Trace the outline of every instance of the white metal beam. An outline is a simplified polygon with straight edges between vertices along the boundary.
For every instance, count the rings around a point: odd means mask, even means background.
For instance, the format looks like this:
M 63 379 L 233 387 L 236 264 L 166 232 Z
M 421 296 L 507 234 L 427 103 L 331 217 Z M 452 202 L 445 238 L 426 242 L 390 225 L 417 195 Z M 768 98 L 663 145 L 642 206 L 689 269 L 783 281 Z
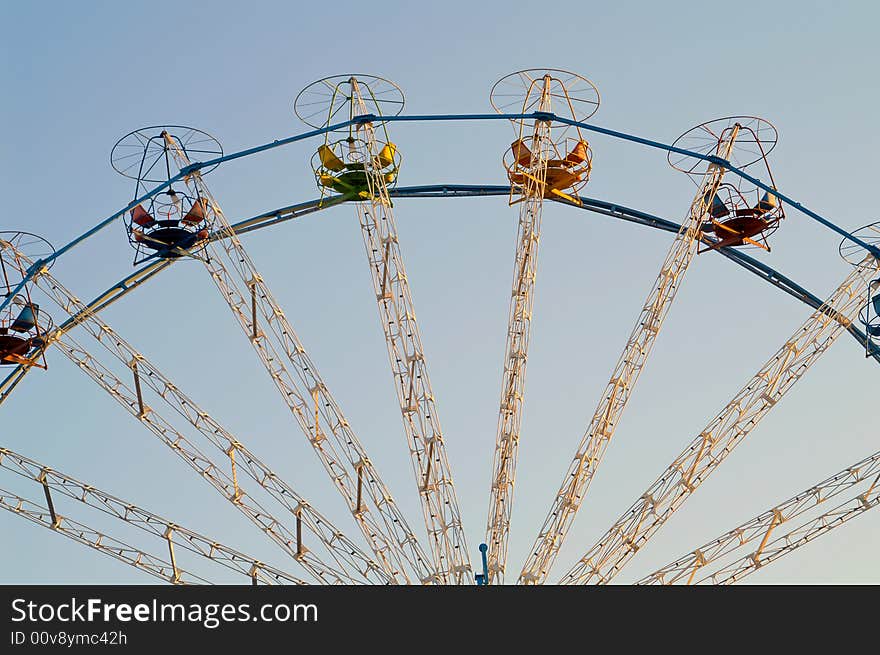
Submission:
M 879 262 L 869 255 L 851 272 L 831 295 L 761 368 L 745 386 L 630 508 L 561 580 L 560 584 L 608 583 L 634 555 L 757 425 L 855 319 L 864 301 L 864 293 L 868 283 L 877 272 Z

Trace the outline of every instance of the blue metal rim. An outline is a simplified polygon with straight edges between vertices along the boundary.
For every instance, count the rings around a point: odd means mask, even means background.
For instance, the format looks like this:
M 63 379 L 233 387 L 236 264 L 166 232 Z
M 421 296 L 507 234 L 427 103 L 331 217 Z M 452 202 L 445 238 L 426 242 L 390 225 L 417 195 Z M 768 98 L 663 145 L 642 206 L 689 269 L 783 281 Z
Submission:
M 867 243 L 773 187 L 752 176 L 719 157 L 705 155 L 634 135 L 578 121 L 569 120 L 551 113 L 535 112 L 531 114 L 450 114 L 446 115 L 386 116 L 363 115 L 351 120 L 341 122 L 203 162 L 195 162 L 171 178 L 134 200 L 121 210 L 113 214 L 54 253 L 51 257 L 35 262 L 18 287 L 19 291 L 31 279 L 39 268 L 50 263 L 105 228 L 136 205 L 150 198 L 174 183 L 195 171 L 210 168 L 225 162 L 244 157 L 337 130 L 350 125 L 367 122 L 411 121 L 508 120 L 524 119 L 551 120 L 574 126 L 597 133 L 669 152 L 676 152 L 717 164 L 766 191 L 773 193 L 780 199 L 851 242 L 863 248 L 875 257 L 880 258 L 880 248 Z M 0 303 L 0 311 L 10 302 L 8 297 Z
M 713 250 L 813 309 L 818 309 L 824 305 L 823 301 L 790 278 L 739 250 L 725 247 Z M 303 202 L 262 213 L 231 225 L 234 232 L 239 235 L 274 225 L 344 203 L 342 195 Z M 680 232 L 681 225 L 669 220 L 615 203 L 581 196 L 579 204 L 562 201 L 552 201 L 671 233 Z M 465 185 L 447 184 L 403 187 L 390 190 L 390 196 L 397 198 L 438 198 L 508 196 L 511 188 L 505 185 Z M 149 263 L 109 288 L 88 305 L 89 311 L 98 312 L 126 295 L 163 270 L 176 260 L 161 258 L 155 253 L 148 258 Z M 866 334 L 853 323 L 846 329 L 865 351 L 880 364 L 880 348 L 871 343 Z M 0 401 L 9 394 L 29 370 L 19 366 L 0 385 Z M 227 237 L 223 232 L 216 232 L 208 238 L 214 240 Z M 73 316 L 58 329 L 65 329 L 77 321 Z

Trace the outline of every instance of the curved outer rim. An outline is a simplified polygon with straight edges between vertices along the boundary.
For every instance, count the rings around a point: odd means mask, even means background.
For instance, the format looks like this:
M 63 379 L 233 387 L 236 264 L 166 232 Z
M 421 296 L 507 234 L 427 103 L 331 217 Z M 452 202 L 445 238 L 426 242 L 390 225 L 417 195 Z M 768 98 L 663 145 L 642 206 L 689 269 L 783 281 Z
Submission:
M 838 251 L 842 259 L 853 266 L 859 266 L 865 259 L 866 250 L 857 244 L 846 239 L 842 239 L 839 245 Z M 853 235 L 870 245 L 880 245 L 880 221 L 876 221 L 863 226 L 852 232 Z
M 110 157 L 110 163 L 112 168 L 118 173 L 124 177 L 142 182 L 159 183 L 167 181 L 165 177 L 148 177 L 142 178 L 123 171 L 118 168 L 114 162 L 114 154 L 123 142 L 130 137 L 139 133 L 155 130 L 165 131 L 180 130 L 188 130 L 205 136 L 216 144 L 218 152 L 217 156 L 212 156 L 211 159 L 218 158 L 223 156 L 223 148 L 219 141 L 212 135 L 204 131 L 199 129 L 181 125 L 154 125 L 144 127 L 131 131 L 118 140 L 111 150 Z M 209 173 L 218 167 L 219 163 L 200 169 L 202 175 Z M 144 135 L 148 139 L 153 138 L 148 136 Z
M 773 140 L 760 140 L 761 145 L 770 144 L 763 151 L 763 156 L 759 155 L 753 159 L 744 163 L 740 162 L 738 167 L 743 169 L 767 156 L 776 146 L 778 142 L 778 131 L 771 122 L 760 117 L 747 115 L 732 115 L 709 120 L 697 125 L 685 131 L 673 142 L 671 146 L 698 152 L 696 149 L 683 146 L 680 143 L 693 133 L 714 123 L 727 122 L 737 119 L 745 119 L 749 121 L 756 121 L 771 128 L 773 133 Z M 695 160 L 691 157 L 670 151 L 667 155 L 667 161 L 672 168 L 690 175 L 704 175 L 710 164 L 704 160 Z M 682 167 L 673 162 L 673 157 L 683 157 L 682 161 L 696 161 L 692 168 L 688 169 Z M 704 152 L 700 154 L 710 155 L 714 152 Z
M 592 117 L 598 110 L 601 103 L 601 96 L 597 86 L 590 80 L 578 74 L 564 69 L 546 68 L 532 68 L 516 71 L 504 76 L 496 81 L 493 85 L 489 94 L 490 104 L 498 114 L 512 113 L 499 108 L 495 103 L 494 97 L 497 87 L 506 80 L 523 73 L 542 72 L 541 78 L 545 73 L 560 73 L 574 77 L 584 81 L 593 89 L 596 95 L 595 106 L 591 113 L 578 117 L 574 117 L 574 120 L 581 121 L 585 121 Z M 592 104 L 587 101 L 581 101 L 587 104 Z
M 606 205 L 605 209 L 583 206 L 579 208 L 597 212 L 616 218 L 622 218 L 647 227 L 657 228 L 676 233 L 680 230 L 680 225 L 670 222 L 666 225 L 645 223 L 642 219 L 648 218 L 657 221 L 665 220 L 625 206 L 601 201 L 593 201 L 601 206 Z M 811 307 L 818 308 L 822 305 L 822 300 L 801 287 L 793 280 L 772 269 L 766 268 L 773 274 L 762 276 L 762 278 Z M 753 273 L 759 265 L 758 261 L 752 260 L 744 253 L 740 256 L 729 254 L 738 252 L 738 250 L 721 249 L 716 251 Z M 510 186 L 489 186 L 484 188 L 490 189 L 490 193 L 477 195 L 498 195 L 505 196 L 509 194 Z M 125 289 L 121 295 L 126 295 L 130 291 L 140 286 L 140 282 L 129 287 L 126 283 L 127 277 L 113 285 L 112 289 Z M 400 194 L 396 197 L 405 198 L 409 196 L 399 192 L 425 188 L 423 187 L 405 187 L 391 190 L 391 195 Z M 864 344 L 865 336 L 854 331 L 854 327 L 850 326 L 848 330 L 860 344 Z M 796 285 L 799 293 L 795 293 L 774 281 L 784 280 L 791 285 Z M 179 260 L 166 260 L 160 262 L 161 266 L 148 276 L 162 270 L 171 263 Z M 261 215 L 267 217 L 279 217 L 282 210 L 275 210 Z M 413 197 L 446 197 L 446 185 L 437 185 L 438 189 L 444 189 L 442 196 L 417 196 Z M 316 206 L 319 211 L 322 207 L 322 200 L 317 199 L 309 203 Z M 254 228 L 235 230 L 239 224 L 234 224 L 233 229 L 238 233 L 251 232 Z M 269 222 L 265 226 L 276 224 L 288 219 L 277 218 Z M 880 363 L 880 351 L 872 355 Z M 325 203 L 323 207 L 328 208 L 336 204 Z M 147 268 L 156 267 L 156 262 L 152 262 Z M 746 265 L 746 261 L 750 261 L 756 266 Z M 106 297 L 106 292 L 100 298 Z M 103 303 L 103 307 L 110 303 Z M 460 185 L 450 185 L 455 187 Z
M 294 113 L 302 122 L 311 127 L 318 129 L 328 126 L 328 122 L 314 123 L 312 118 L 307 119 L 302 116 L 298 107 L 300 100 L 304 94 L 314 87 L 320 84 L 331 84 L 335 87 L 351 78 L 356 78 L 360 81 L 363 80 L 368 83 L 371 80 L 376 80 L 387 84 L 399 93 L 400 97 L 400 105 L 396 112 L 381 114 L 385 116 L 397 116 L 402 112 L 405 105 L 405 96 L 402 90 L 397 84 L 392 81 L 382 77 L 369 74 L 350 73 L 348 74 L 340 74 L 324 77 L 309 84 L 298 93 L 293 102 L 293 107 Z M 332 84 L 331 80 L 338 80 L 338 82 Z M 327 115 L 325 110 L 322 114 Z
M 50 258 L 54 255 L 56 251 L 53 245 L 48 240 L 43 237 L 26 231 L 14 230 L 4 230 L 0 232 L 0 239 L 9 242 L 13 240 L 14 236 L 10 238 L 6 235 L 24 235 L 35 239 L 43 243 L 48 249 L 47 254 Z M 53 257 L 46 266 L 46 270 L 48 270 L 55 264 L 55 260 Z M 27 252 L 22 253 L 34 262 L 37 259 L 33 257 Z M 46 259 L 45 255 L 39 259 Z

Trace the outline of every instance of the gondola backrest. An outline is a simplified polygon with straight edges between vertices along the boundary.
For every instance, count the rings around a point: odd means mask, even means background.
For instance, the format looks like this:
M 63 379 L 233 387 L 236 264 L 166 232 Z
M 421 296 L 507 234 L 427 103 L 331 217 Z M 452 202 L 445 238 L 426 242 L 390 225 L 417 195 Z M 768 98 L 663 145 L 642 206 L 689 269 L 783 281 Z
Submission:
M 22 333 L 27 332 L 34 328 L 37 323 L 37 318 L 39 311 L 39 306 L 34 303 L 29 303 L 24 306 L 19 314 L 10 327 L 14 331 Z

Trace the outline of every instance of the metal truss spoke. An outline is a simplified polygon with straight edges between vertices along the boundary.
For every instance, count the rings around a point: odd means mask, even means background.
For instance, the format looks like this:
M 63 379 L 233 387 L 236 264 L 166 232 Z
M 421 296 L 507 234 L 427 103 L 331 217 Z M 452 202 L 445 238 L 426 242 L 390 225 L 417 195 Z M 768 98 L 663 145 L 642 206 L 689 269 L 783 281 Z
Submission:
M 701 227 L 709 215 L 710 203 L 708 199 L 715 196 L 726 170 L 713 164 L 708 167 L 689 210 L 688 220 L 684 222 L 667 254 L 637 321 L 563 480 L 519 577 L 520 584 L 540 584 L 544 582 L 561 548 L 609 443 L 622 416 L 684 277 L 697 251 Z M 726 159 L 734 144 L 735 137 L 718 144 L 718 154 Z
M 126 407 L 128 411 L 145 424 L 179 455 L 185 454 L 173 444 L 189 447 L 203 460 L 208 461 L 215 474 L 196 466 L 192 456 L 184 459 L 287 551 L 298 559 L 319 581 L 339 583 L 376 582 L 387 585 L 392 580 L 353 543 L 225 429 L 166 377 L 159 370 L 49 273 L 43 272 L 35 278 L 35 283 L 72 318 L 51 335 L 49 341 Z M 155 392 L 157 398 L 186 420 L 222 454 L 227 463 L 219 465 L 201 452 L 153 408 L 149 408 L 147 390 Z M 238 482 L 237 475 L 239 468 L 290 512 L 297 526 L 295 536 L 245 494 Z M 134 390 L 128 389 L 120 378 L 64 333 L 78 323 L 126 368 L 134 383 Z M 332 567 L 305 546 L 302 533 L 304 529 L 308 538 L 325 547 L 335 563 Z M 220 473 L 227 464 L 231 473 L 231 479 Z M 177 440 L 168 441 L 168 432 L 177 434 Z M 128 400 L 119 395 L 124 388 L 129 393 Z
M 502 377 L 486 532 L 488 584 L 503 584 L 508 554 L 508 545 L 525 391 L 525 384 L 537 272 L 537 262 L 548 160 L 552 157 L 550 126 L 546 121 L 535 121 L 529 144 L 531 155 L 528 170 L 521 174 L 524 181 L 520 189 L 520 205 Z M 550 108 L 545 92 L 539 93 L 542 111 Z
M 459 584 L 472 583 L 472 571 L 464 535 L 461 516 L 429 374 L 427 363 L 402 254 L 385 175 L 374 162 L 380 161 L 383 144 L 378 144 L 372 123 L 362 125 L 362 139 L 354 140 L 347 155 L 363 162 L 366 169 L 367 197 L 356 205 L 382 327 L 386 343 L 413 471 L 421 503 L 434 568 L 441 582 Z M 356 87 L 352 103 L 363 104 Z
M 869 490 L 852 498 L 809 522 L 790 531 L 763 545 L 763 549 L 750 554 L 714 573 L 708 581 L 714 584 L 733 584 L 770 563 L 775 561 L 849 521 L 880 505 L 880 479 L 875 478 Z
M 55 333 L 53 337 L 58 349 L 113 397 L 130 413 L 143 423 L 158 437 L 256 524 L 321 582 L 349 583 L 353 581 L 348 574 L 336 571 L 302 547 L 301 539 L 289 531 L 244 492 L 234 479 L 230 479 L 217 464 L 204 454 L 171 424 L 145 403 L 143 393 L 136 377 L 135 390 L 130 389 L 109 369 L 68 336 Z M 36 278 L 36 283 L 70 314 L 76 313 L 86 326 L 112 337 L 112 342 L 121 348 L 131 348 L 105 324 L 97 321 L 96 316 L 83 313 L 77 300 L 46 272 Z M 101 342 L 106 346 L 107 338 Z
M 89 316 L 97 313 L 136 288 L 169 265 L 173 260 L 167 259 L 151 263 L 120 281 L 71 317 L 62 324 L 51 331 L 46 340 L 46 345 L 41 349 L 42 353 L 58 337 L 74 327 Z M 0 384 L 0 403 L 1 405 L 34 366 L 18 365 Z M 70 307 L 82 304 L 77 301 Z
M 28 518 L 68 536 L 71 531 L 79 536 L 77 540 L 103 552 L 113 551 L 114 556 L 140 568 L 149 567 L 145 570 L 172 583 L 182 583 L 191 578 L 193 582 L 202 583 L 207 581 L 186 572 L 177 565 L 175 554 L 175 546 L 210 560 L 250 578 L 253 584 L 306 584 L 305 582 L 283 571 L 123 500 L 113 496 L 6 448 L 0 448 L 0 467 L 42 486 L 49 509 L 35 506 L 33 511 L 27 513 Z M 170 559 L 168 563 L 114 540 L 115 546 L 108 541 L 109 537 L 93 531 L 57 513 L 53 498 L 53 492 L 92 507 L 166 541 Z M 6 500 L 20 500 L 22 508 L 27 501 L 11 494 Z
M 637 584 L 689 584 L 734 582 L 802 545 L 880 503 L 880 451 L 790 498 L 645 577 Z M 780 535 L 783 526 L 845 492 L 851 491 L 866 482 L 871 482 L 866 490 L 828 512 Z M 760 542 L 756 548 L 750 552 L 749 544 Z M 731 562 L 735 558 L 743 553 L 747 553 Z
M 178 260 L 174 258 L 158 258 L 116 283 L 98 297 L 86 305 L 82 311 L 83 315 L 102 311 Z M 267 227 L 331 207 L 342 201 L 339 197 L 330 199 L 315 200 L 284 207 L 238 222 L 233 226 L 237 235 Z M 33 366 L 19 365 L 0 384 L 0 405 L 4 402 Z M 63 325 L 56 329 L 61 334 L 80 322 L 81 316 L 78 314 L 73 316 Z M 225 238 L 224 234 L 216 233 L 211 235 L 211 239 Z
M 816 310 L 780 349 L 632 506 L 561 580 L 560 584 L 608 583 L 634 555 L 756 426 L 855 319 L 864 301 L 864 290 L 878 269 L 878 261 L 869 255 L 846 278 L 832 294 L 823 306 Z
M 0 489 L 0 507 L 34 523 L 50 529 L 71 539 L 172 584 L 210 584 L 206 580 L 175 567 L 168 561 L 138 549 L 77 521 L 57 516 L 53 517 L 49 509 L 6 490 Z
M 382 567 L 395 582 L 408 583 L 407 565 L 420 583 L 436 583 L 437 577 L 406 520 L 330 393 L 289 322 L 202 179 L 197 170 L 185 179 L 186 184 L 205 202 L 220 226 L 221 237 L 206 246 L 204 263 L 214 282 L 242 328 L 279 391 L 349 508 Z M 181 169 L 191 164 L 186 156 L 170 138 L 168 147 Z
M 506 336 L 506 342 L 493 464 L 493 470 L 486 532 L 489 584 L 503 584 L 508 552 L 508 545 L 525 391 L 525 382 L 537 270 L 537 259 L 541 228 L 543 197 L 541 186 L 547 168 L 536 162 L 535 181 L 529 179 L 520 209 L 514 266 L 514 272 Z
M 248 494 L 231 474 L 225 473 L 226 464 L 218 464 L 200 450 L 169 422 L 154 409 L 144 403 L 137 390 L 131 388 L 68 335 L 55 341 L 56 347 L 73 363 L 87 374 L 125 409 L 142 423 L 156 436 L 264 532 L 289 555 L 295 559 L 322 584 L 345 584 L 355 582 L 345 572 L 332 568 L 305 546 L 300 535 L 290 530 Z

